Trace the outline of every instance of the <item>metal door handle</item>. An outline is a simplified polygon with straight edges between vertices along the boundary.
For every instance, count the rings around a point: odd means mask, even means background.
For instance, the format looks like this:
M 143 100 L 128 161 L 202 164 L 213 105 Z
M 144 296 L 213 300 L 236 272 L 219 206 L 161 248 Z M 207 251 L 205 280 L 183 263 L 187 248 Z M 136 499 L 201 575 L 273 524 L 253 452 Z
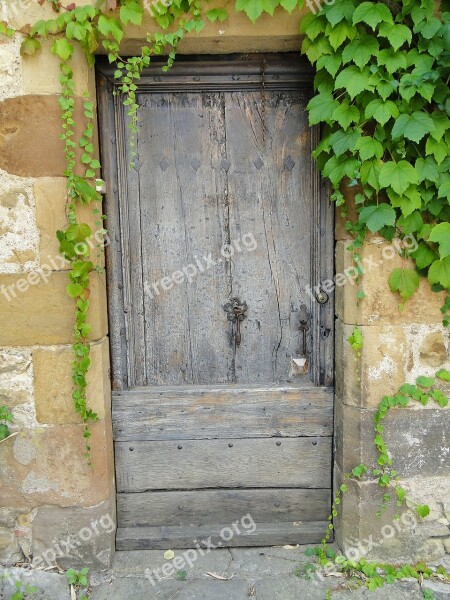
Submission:
M 235 333 L 234 338 L 236 347 L 239 347 L 241 342 L 241 331 L 240 327 L 241 323 L 246 317 L 248 307 L 246 302 L 241 302 L 240 298 L 234 297 L 227 303 L 223 307 L 227 315 L 227 320 L 231 322 L 235 325 Z
M 299 329 L 302 335 L 301 354 L 302 357 L 306 357 L 307 353 L 307 341 L 306 335 L 309 328 L 309 321 L 310 317 L 305 304 L 301 304 L 299 312 L 299 318 L 300 324 Z

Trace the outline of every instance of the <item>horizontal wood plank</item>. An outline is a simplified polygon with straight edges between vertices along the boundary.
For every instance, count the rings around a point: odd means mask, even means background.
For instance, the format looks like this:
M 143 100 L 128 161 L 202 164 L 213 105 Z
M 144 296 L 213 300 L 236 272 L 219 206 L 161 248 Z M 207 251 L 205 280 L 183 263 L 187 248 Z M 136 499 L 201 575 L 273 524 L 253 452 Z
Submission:
M 225 488 L 252 488 L 279 487 L 302 488 L 330 488 L 331 468 L 331 437 L 317 437 L 315 438 L 258 439 L 222 440 L 192 440 L 156 442 L 143 441 L 137 442 L 116 442 L 116 471 L 118 492 L 140 492 L 150 490 Z
M 211 545 L 222 547 L 258 547 L 291 544 L 312 544 L 320 542 L 328 525 L 328 521 L 324 521 L 277 523 L 255 523 L 256 528 L 248 527 L 249 523 L 244 520 L 245 527 L 239 524 L 239 534 L 235 533 L 229 540 L 231 524 L 206 525 L 199 527 L 179 527 L 175 526 L 163 527 L 146 527 L 118 528 L 117 532 L 116 543 L 117 550 L 173 549 L 194 548 L 196 544 L 194 540 L 202 547 L 211 548 Z
M 127 493 L 117 494 L 117 511 L 118 521 L 121 527 L 172 525 L 201 525 L 210 523 L 227 522 L 231 523 L 249 513 L 256 522 L 282 522 L 293 521 L 326 520 L 330 512 L 331 500 L 331 489 L 257 489 L 239 490 L 209 490 Z
M 113 393 L 113 417 L 114 437 L 115 441 L 206 439 L 234 438 L 322 436 L 332 436 L 333 418 L 333 389 L 312 386 L 300 387 L 269 387 L 195 386 L 189 387 L 181 386 L 177 388 L 151 388 Z

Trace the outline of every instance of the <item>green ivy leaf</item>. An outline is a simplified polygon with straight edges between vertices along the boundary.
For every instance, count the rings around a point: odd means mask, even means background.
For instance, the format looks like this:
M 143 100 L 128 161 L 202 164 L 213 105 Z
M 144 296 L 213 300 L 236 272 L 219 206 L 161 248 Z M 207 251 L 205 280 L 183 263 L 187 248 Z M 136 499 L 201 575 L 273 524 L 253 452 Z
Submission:
M 379 45 L 377 40 L 372 36 L 367 35 L 356 39 L 347 44 L 342 53 L 342 59 L 344 64 L 353 61 L 361 69 L 366 65 L 372 56 L 377 54 L 379 50 Z
M 357 107 L 353 105 L 349 105 L 347 101 L 342 102 L 344 103 L 337 103 L 336 108 L 332 111 L 331 119 L 339 123 L 339 124 L 343 129 L 347 129 L 351 123 L 358 123 L 360 119 L 360 113 Z
M 119 43 L 120 43 L 124 35 L 124 32 L 121 24 L 119 20 L 113 17 L 109 17 L 103 14 L 99 18 L 98 23 L 98 27 L 101 34 L 107 38 L 112 37 Z
M 396 51 L 405 43 L 411 44 L 412 38 L 412 33 L 409 27 L 405 25 L 399 24 L 382 23 L 379 28 L 379 35 L 388 39 L 392 47 Z
M 380 142 L 369 136 L 359 136 L 357 142 L 354 149 L 358 150 L 362 161 L 365 161 L 373 157 L 380 159 L 383 154 L 383 148 Z
M 380 230 L 383 226 L 390 225 L 394 225 L 396 216 L 395 211 L 388 203 L 381 203 L 378 205 L 373 205 L 362 208 L 359 214 L 359 220 L 363 223 L 365 223 L 370 231 L 374 233 Z
M 445 369 L 441 369 L 437 372 L 436 373 L 436 377 L 443 380 L 443 381 L 450 382 L 450 371 L 449 371 Z
M 356 66 L 351 65 L 342 70 L 337 77 L 335 83 L 335 90 L 345 88 L 346 91 L 352 99 L 364 90 L 373 88 L 372 87 L 369 82 L 370 76 L 370 72 L 368 68 L 361 70 Z
M 395 139 L 403 137 L 419 143 L 423 137 L 434 129 L 434 123 L 430 116 L 424 112 L 416 111 L 409 115 L 404 114 L 398 117 L 394 124 L 392 131 L 392 138 Z
M 75 298 L 81 295 L 84 289 L 80 284 L 76 283 L 70 283 L 72 284 L 68 284 L 66 288 L 67 292 L 70 297 Z
M 432 228 L 429 238 L 428 237 L 429 241 L 435 242 L 439 244 L 439 253 L 441 258 L 444 258 L 450 255 L 450 222 L 442 222 Z
M 311 99 L 307 106 L 309 113 L 309 122 L 311 126 L 322 122 L 330 122 L 334 111 L 339 105 L 338 101 L 334 99 L 330 93 L 322 93 Z
M 379 65 L 384 65 L 390 75 L 402 69 L 406 69 L 406 57 L 405 53 L 396 51 L 391 49 L 384 49 L 379 52 L 377 57 L 377 61 Z
M 448 256 L 443 259 L 434 261 L 431 265 L 428 272 L 428 279 L 431 284 L 439 284 L 446 289 L 450 289 L 450 256 Z
M 331 136 L 330 141 L 331 146 L 336 156 L 338 157 L 348 151 L 353 151 L 356 143 L 360 137 L 360 132 L 357 130 L 350 130 L 346 131 L 342 130 L 338 130 Z
M 328 55 L 333 54 L 333 50 L 327 38 L 321 37 L 313 41 L 309 39 L 305 38 L 303 41 L 301 49 L 302 53 L 306 54 L 310 62 L 313 63 L 317 61 L 321 57 L 324 55 Z
M 317 70 L 324 69 L 334 78 L 340 67 L 342 63 L 342 57 L 338 54 L 333 55 L 325 55 L 320 57 L 317 61 L 317 66 Z
M 404 234 L 409 234 L 414 233 L 420 231 L 423 225 L 423 220 L 421 215 L 419 211 L 414 211 L 408 216 L 403 215 L 398 219 L 397 224 L 402 230 Z
M 353 24 L 355 25 L 358 23 L 363 22 L 369 25 L 374 31 L 378 24 L 382 22 L 393 23 L 392 14 L 386 5 L 382 3 L 366 2 L 362 2 L 356 9 L 353 15 Z
M 210 22 L 214 22 L 217 20 L 220 22 L 224 22 L 228 18 L 228 14 L 226 10 L 219 8 L 214 9 L 206 11 L 206 16 Z M 297 3 L 297 0 L 293 0 L 290 4 L 294 4 L 294 8 Z M 293 9 L 289 10 L 285 5 L 284 8 L 290 13 Z
M 404 160 L 401 160 L 397 163 L 390 161 L 381 166 L 380 175 L 380 184 L 384 187 L 390 186 L 397 194 L 403 194 L 410 184 L 414 184 L 418 183 L 418 179 L 416 171 L 410 163 Z
M 345 21 L 342 21 L 335 26 L 328 25 L 325 32 L 333 49 L 336 50 L 348 39 L 352 40 L 356 34 L 355 28 L 350 25 Z
M 344 177 L 348 177 L 349 179 L 353 179 L 358 169 L 359 164 L 357 160 L 353 158 L 344 156 L 337 157 L 333 155 L 326 163 L 323 170 L 323 175 L 329 178 L 334 187 L 338 185 Z
M 435 381 L 434 378 L 424 376 L 420 376 L 416 378 L 416 384 L 420 386 L 425 388 L 429 388 L 434 385 Z
M 120 19 L 124 25 L 131 23 L 135 25 L 140 25 L 142 21 L 143 13 L 143 9 L 141 5 L 137 1 L 131 0 L 122 5 L 120 9 Z
M 398 109 L 396 105 L 393 101 L 388 100 L 384 101 L 380 99 L 375 99 L 366 106 L 365 113 L 366 118 L 373 118 L 382 125 L 384 126 L 390 118 L 396 118 L 399 113 Z
M 34 38 L 28 37 L 23 40 L 20 50 L 21 55 L 35 55 L 36 53 L 41 47 L 40 41 Z
M 433 155 L 438 165 L 440 165 L 443 161 L 449 154 L 449 147 L 444 140 L 438 141 L 432 137 L 428 137 L 426 144 L 426 155 Z
M 63 61 L 68 61 L 71 57 L 74 50 L 74 46 L 69 42 L 67 38 L 60 38 L 56 39 L 52 47 L 52 52 L 57 56 Z
M 427 267 L 439 258 L 436 254 L 428 245 L 423 242 L 420 242 L 418 247 L 411 255 L 415 261 L 418 269 L 423 269 Z
M 389 286 L 392 292 L 399 292 L 400 295 L 405 301 L 411 297 L 419 286 L 419 276 L 415 270 L 396 268 L 391 272 L 389 279 Z
M 354 0 L 341 0 L 338 2 L 334 2 L 330 4 L 323 6 L 321 12 L 334 27 L 338 23 L 344 19 L 351 22 L 353 14 L 355 10 L 355 4 Z
M 272 16 L 276 7 L 280 2 L 277 0 L 236 0 L 235 7 L 237 11 L 244 11 L 253 23 L 260 17 L 263 12 L 265 12 Z
M 381 168 L 380 165 L 380 161 L 377 159 L 372 159 L 362 163 L 360 170 L 361 181 L 363 184 L 367 184 L 377 191 L 380 189 L 379 177 Z
M 435 160 L 432 156 L 428 156 L 424 159 L 422 158 L 418 158 L 415 165 L 416 171 L 418 175 L 419 184 L 426 180 L 434 182 L 437 182 L 439 177 L 439 171 L 438 166 Z
M 430 509 L 428 505 L 419 505 L 416 507 L 416 511 L 419 516 L 423 518 L 427 517 L 430 513 Z

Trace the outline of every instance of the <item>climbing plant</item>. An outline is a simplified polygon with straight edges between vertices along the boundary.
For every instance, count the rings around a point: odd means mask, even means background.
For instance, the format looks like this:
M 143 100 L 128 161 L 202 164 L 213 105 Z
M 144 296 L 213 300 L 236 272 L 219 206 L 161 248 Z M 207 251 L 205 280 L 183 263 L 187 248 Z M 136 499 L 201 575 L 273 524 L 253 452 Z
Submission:
M 301 22 L 301 31 L 305 34 L 302 49 L 317 70 L 314 82 L 316 94 L 308 105 L 310 124 L 323 124 L 323 139 L 314 153 L 321 171 L 329 180 L 333 189 L 332 199 L 343 208 L 344 215 L 350 215 L 346 201 L 350 187 L 355 189 L 355 210 L 345 225 L 355 238 L 351 249 L 360 248 L 367 233 L 377 233 L 389 240 L 414 234 L 418 244 L 414 250 L 402 249 L 403 258 L 413 258 L 414 268 L 404 261 L 402 267 L 393 270 L 389 278 L 390 290 L 399 294 L 403 302 L 411 297 L 419 285 L 420 277 L 427 277 L 434 290 L 448 290 L 450 286 L 450 118 L 450 96 L 448 83 L 450 74 L 450 12 L 437 13 L 433 0 L 410 0 L 382 2 L 358 2 L 354 0 L 336 0 L 323 7 L 320 13 L 307 15 Z M 442 310 L 446 316 L 450 307 L 448 298 Z

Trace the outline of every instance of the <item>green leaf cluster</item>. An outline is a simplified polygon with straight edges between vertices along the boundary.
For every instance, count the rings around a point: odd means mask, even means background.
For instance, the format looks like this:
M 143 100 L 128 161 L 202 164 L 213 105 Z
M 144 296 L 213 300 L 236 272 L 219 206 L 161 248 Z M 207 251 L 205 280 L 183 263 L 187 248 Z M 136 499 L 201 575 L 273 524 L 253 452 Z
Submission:
M 321 11 L 303 18 L 300 29 L 304 35 L 302 51 L 316 68 L 315 86 L 316 94 L 308 104 L 310 125 L 322 124 L 324 137 L 314 154 L 321 171 L 330 181 L 334 191 L 333 198 L 342 203 L 349 185 L 358 187 L 357 204 L 357 221 L 347 226 L 355 235 L 358 246 L 367 232 L 378 233 L 391 241 L 393 236 L 413 235 L 419 244 L 414 251 L 404 251 L 404 255 L 413 259 L 416 268 L 395 269 L 389 280 L 391 290 L 400 294 L 404 303 L 419 286 L 419 276 L 427 277 L 434 290 L 450 290 L 450 92 L 448 84 L 450 73 L 450 12 L 443 12 L 436 17 L 432 0 L 403 0 L 395 4 L 367 1 L 349 0 L 335 0 L 332 4 L 324 5 Z

